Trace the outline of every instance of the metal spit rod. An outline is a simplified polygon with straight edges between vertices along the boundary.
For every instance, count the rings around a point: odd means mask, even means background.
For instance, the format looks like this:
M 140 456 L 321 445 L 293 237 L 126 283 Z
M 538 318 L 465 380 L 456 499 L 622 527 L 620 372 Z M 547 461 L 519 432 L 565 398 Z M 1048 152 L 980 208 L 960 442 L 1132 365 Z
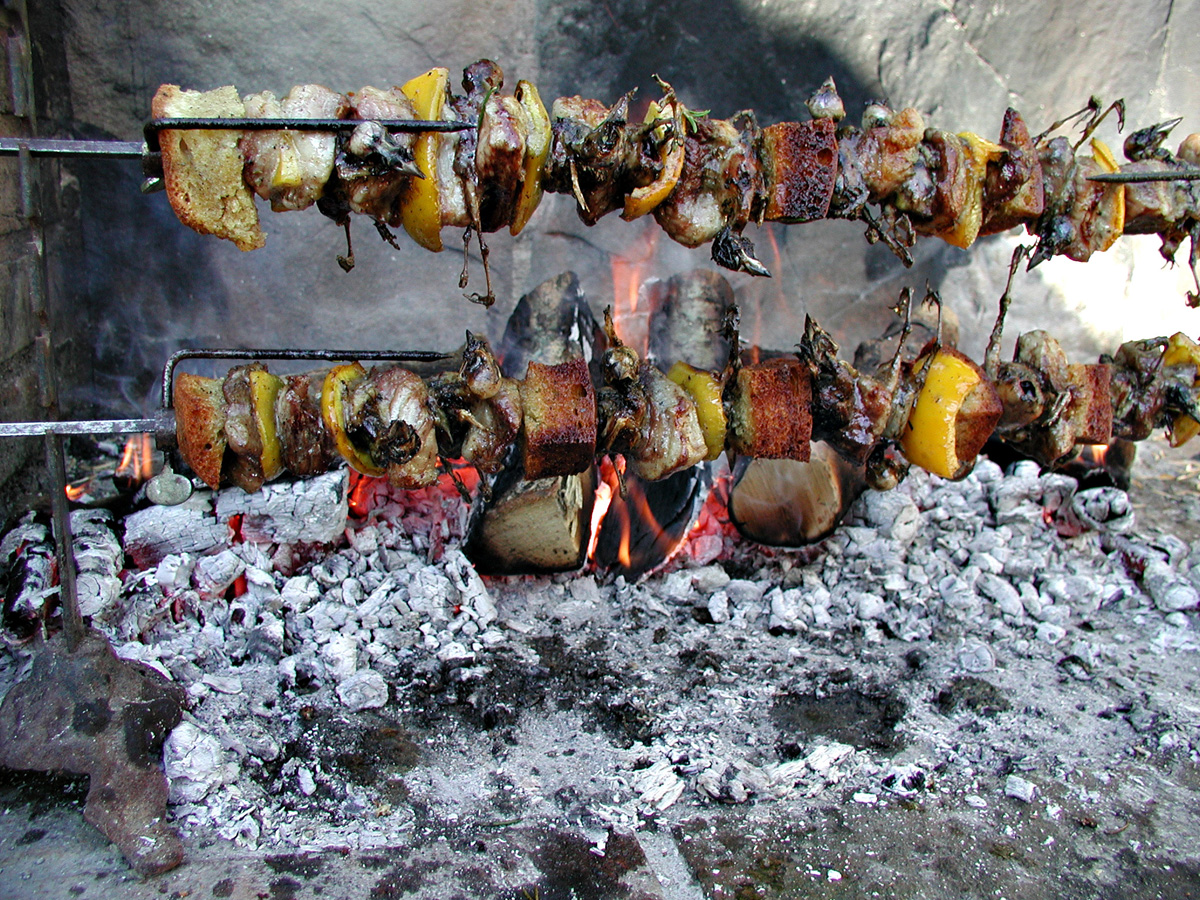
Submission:
M 322 118 L 273 118 L 263 117 L 215 118 L 180 117 L 150 119 L 144 127 L 145 144 L 152 153 L 159 150 L 159 133 L 164 130 L 208 130 L 225 129 L 246 130 L 349 131 L 367 122 L 376 122 L 390 131 L 406 133 L 453 132 L 476 128 L 476 123 L 459 120 L 423 120 L 383 119 L 377 120 Z
M 476 128 L 475 123 L 457 120 L 397 120 L 262 118 L 159 118 L 148 121 L 144 127 L 145 141 L 141 143 L 118 141 L 17 138 L 0 138 L 0 156 L 19 154 L 23 146 L 33 156 L 66 156 L 141 159 L 146 176 L 162 178 L 159 136 L 162 130 L 207 130 L 230 129 L 250 131 L 262 130 L 315 131 L 347 131 L 369 121 L 376 122 L 391 131 L 405 133 L 454 132 Z M 1179 167 L 1165 171 L 1119 172 L 1090 174 L 1086 180 L 1101 183 L 1147 183 L 1165 181 L 1200 181 L 1200 167 Z
M 406 120 L 318 119 L 241 117 L 237 118 L 159 118 L 148 121 L 144 127 L 145 141 L 139 142 L 11 137 L 0 138 L 0 156 L 26 153 L 33 156 L 140 159 L 147 180 L 142 187 L 143 192 L 149 193 L 164 187 L 160 141 L 160 133 L 165 130 L 217 130 L 232 129 L 246 131 L 349 131 L 368 121 L 376 122 L 392 132 L 407 133 L 456 132 L 476 127 L 474 123 L 458 120 Z

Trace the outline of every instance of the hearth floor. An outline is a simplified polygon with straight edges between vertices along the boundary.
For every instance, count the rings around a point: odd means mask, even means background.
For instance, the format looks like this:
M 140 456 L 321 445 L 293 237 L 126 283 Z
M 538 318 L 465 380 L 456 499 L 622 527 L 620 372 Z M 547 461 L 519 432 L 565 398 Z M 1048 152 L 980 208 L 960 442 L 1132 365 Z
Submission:
M 592 584 L 577 597 L 564 579 L 529 585 L 488 582 L 506 636 L 456 673 L 430 679 L 445 690 L 431 695 L 417 683 L 423 664 L 409 666 L 384 707 L 347 710 L 331 690 L 289 700 L 277 717 L 293 723 L 285 753 L 296 763 L 268 776 L 252 771 L 252 753 L 204 799 L 171 807 L 184 836 L 188 862 L 169 874 L 143 882 L 82 818 L 82 781 L 5 772 L 0 783 L 0 897 L 469 898 L 553 898 L 1182 897 L 1200 897 L 1200 660 L 1196 612 L 1162 610 L 1099 551 L 1079 545 L 1067 558 L 1082 582 L 1124 587 L 1098 600 L 1079 599 L 1066 617 L 1002 616 L 992 597 L 961 614 L 954 582 L 939 616 L 901 617 L 889 599 L 875 620 L 860 596 L 856 615 L 831 602 L 833 621 L 801 626 L 781 596 L 775 614 L 736 582 L 678 594 L 683 569 L 622 590 Z M 1191 456 L 1144 452 L 1133 492 L 1142 520 L 1130 539 L 1154 547 L 1198 520 Z M 867 547 L 865 532 L 856 532 L 837 563 L 852 572 Z M 933 620 L 932 633 L 895 637 L 894 628 Z M 219 723 L 199 705 L 194 722 L 219 734 Z M 1153 497 L 1169 481 L 1181 488 L 1172 503 Z M 770 560 L 781 584 L 805 584 Z

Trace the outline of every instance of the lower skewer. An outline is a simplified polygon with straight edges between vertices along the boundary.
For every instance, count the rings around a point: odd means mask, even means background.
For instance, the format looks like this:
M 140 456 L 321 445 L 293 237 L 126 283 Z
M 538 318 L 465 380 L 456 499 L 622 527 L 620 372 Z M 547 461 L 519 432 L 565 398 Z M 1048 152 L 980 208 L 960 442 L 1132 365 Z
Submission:
M 91 435 L 147 433 L 174 435 L 174 413 L 165 409 L 154 418 L 127 419 L 0 423 L 0 438 L 13 437 L 55 435 Z

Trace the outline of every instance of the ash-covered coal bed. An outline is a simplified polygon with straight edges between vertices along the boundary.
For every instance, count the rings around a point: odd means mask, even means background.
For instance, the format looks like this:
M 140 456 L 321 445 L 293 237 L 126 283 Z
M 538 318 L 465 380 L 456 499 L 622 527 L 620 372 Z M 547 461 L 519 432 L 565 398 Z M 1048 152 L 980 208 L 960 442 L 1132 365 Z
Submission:
M 176 534 L 158 517 L 152 546 L 134 513 L 124 525 L 124 553 L 143 567 L 119 567 L 118 527 L 102 513 L 76 511 L 83 607 L 122 657 L 147 663 L 187 690 L 186 711 L 164 746 L 172 816 L 188 843 L 227 842 L 230 850 L 300 860 L 330 852 L 386 860 L 399 847 L 430 866 L 412 870 L 379 862 L 375 884 L 458 884 L 488 894 L 460 862 L 479 857 L 494 896 L 554 888 L 554 869 L 581 839 L 595 861 L 624 840 L 645 852 L 633 862 L 662 885 L 675 866 L 717 897 L 762 875 L 740 870 L 730 831 L 740 821 L 740 839 L 798 829 L 782 884 L 830 885 L 844 879 L 885 886 L 903 873 L 854 850 L 893 819 L 915 841 L 934 841 L 942 818 L 985 834 L 978 866 L 1007 867 L 1013 853 L 1055 864 L 1089 844 L 1099 857 L 1137 840 L 1122 866 L 1186 857 L 1196 816 L 1172 780 L 1195 768 L 1200 748 L 1195 697 L 1200 546 L 1140 526 L 1124 491 L 1079 488 L 1074 480 L 1021 462 L 1007 472 L 983 459 L 969 478 L 953 484 L 916 471 L 892 493 L 865 493 L 832 537 L 804 551 L 772 550 L 735 538 L 732 528 L 688 542 L 664 569 L 634 584 L 593 572 L 481 578 L 459 549 L 466 509 L 452 491 L 392 492 L 381 483 L 369 514 L 346 518 L 347 476 L 339 471 L 303 484 L 309 497 L 298 522 L 259 520 L 235 536 L 216 514 L 246 494 L 201 492 L 177 511 Z M 0 663 L 5 690 L 26 673 L 34 647 L 10 641 Z M 4 540 L 7 566 L 46 538 L 32 518 Z M 459 869 L 428 859 L 437 842 L 450 841 Z M 1079 885 L 1101 886 L 1113 871 L 1081 873 Z

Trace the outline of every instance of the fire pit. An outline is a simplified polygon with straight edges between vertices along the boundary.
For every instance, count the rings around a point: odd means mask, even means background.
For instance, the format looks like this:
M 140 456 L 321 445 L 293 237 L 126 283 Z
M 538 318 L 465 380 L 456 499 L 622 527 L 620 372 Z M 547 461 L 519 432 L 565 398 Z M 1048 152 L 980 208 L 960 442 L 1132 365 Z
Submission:
M 725 501 L 749 477 L 720 463 L 690 470 L 669 491 L 642 499 L 610 466 L 536 492 L 498 484 L 486 503 L 470 474 L 410 492 L 341 469 L 249 493 L 200 489 L 181 505 L 74 511 L 81 611 L 124 659 L 158 670 L 167 707 L 138 734 L 154 751 L 164 736 L 171 825 L 181 831 L 187 866 L 129 890 L 405 895 L 670 897 L 815 894 L 1035 891 L 1045 871 L 1059 872 L 1068 897 L 1131 885 L 1130 894 L 1188 895 L 1197 882 L 1191 778 L 1200 714 L 1187 699 L 1194 675 L 1197 562 L 1186 520 L 1161 530 L 1129 505 L 1163 473 L 1183 483 L 1176 508 L 1190 505 L 1193 476 L 1180 459 L 1136 474 L 1132 495 L 1019 463 L 1005 471 L 986 461 L 956 484 L 915 472 L 891 493 L 866 492 L 845 473 L 819 474 L 843 527 L 807 549 L 772 549 L 738 534 L 753 517 Z M 449 351 L 469 327 L 498 346 L 520 297 L 570 268 L 592 317 L 613 304 L 623 339 L 669 333 L 650 319 L 660 296 L 706 259 L 655 237 L 657 227 L 606 221 L 584 230 L 566 198 L 551 198 L 521 238 L 491 242 L 496 308 L 489 314 L 455 296 L 460 260 L 356 240 L 356 271 L 339 270 L 340 234 L 300 215 L 271 217 L 269 248 L 246 256 L 184 231 L 160 197 L 134 198 L 139 173 L 96 162 L 58 168 L 79 178 L 82 216 L 48 232 L 45 295 L 63 307 L 93 297 L 78 332 L 57 312 L 47 318 L 94 362 L 60 367 L 62 405 L 73 418 L 154 415 L 159 366 L 179 346 L 318 346 Z M 1056 71 L 1098 51 L 1085 41 L 1070 64 L 1047 58 L 1026 75 L 990 20 L 919 9 L 889 15 L 873 70 L 850 50 L 866 33 L 837 10 L 764 12 L 729 6 L 686 23 L 676 9 L 588 11 L 565 4 L 535 25 L 501 15 L 450 55 L 498 55 L 546 93 L 615 97 L 655 69 L 692 103 L 724 116 L 745 105 L 786 120 L 830 71 L 849 105 L 883 92 L 920 106 L 950 125 L 991 133 L 1010 92 L 1035 111 Z M 817 223 L 756 233 L 759 257 L 778 276 L 770 283 L 730 275 L 747 345 L 790 353 L 810 311 L 847 347 L 877 336 L 900 285 L 931 279 L 961 322 L 960 347 L 981 359 L 1013 244 L 1002 237 L 967 251 L 918 245 L 915 273 L 903 273 L 847 223 Z M 268 84 L 286 77 L 249 63 L 237 21 L 215 19 L 205 33 L 221 50 L 195 60 L 149 52 L 123 106 L 112 60 L 189 33 L 170 10 L 152 24 L 130 9 L 119 52 L 100 52 L 88 9 L 66 1 L 27 12 L 45 72 L 70 73 L 74 130 L 134 137 L 158 82 Z M 25 895 L 126 871 L 116 852 L 75 829 L 79 785 L 5 773 L 4 871 Z M 1101 259 L 1017 281 L 1010 332 L 1061 325 L 1070 357 L 1082 361 L 1121 342 L 1110 321 L 1075 329 L 1056 312 L 1073 303 L 1050 287 L 1111 271 Z M 52 592 L 54 554 L 44 519 L 15 517 L 0 552 L 10 580 L 5 612 L 34 623 Z M 429 67 L 425 58 L 386 74 L 360 62 L 362 32 L 333 25 L 330 42 L 304 51 L 312 80 L 363 84 Z M 705 38 L 698 58 L 686 35 L 699 25 L 742 30 L 762 53 L 754 64 Z M 1127 94 L 1132 121 L 1162 118 L 1118 63 L 1110 80 L 1078 89 Z M 16 644 L 0 658 L 3 689 L 30 675 L 31 646 Z M 76 239 L 88 247 L 88 277 L 75 285 L 60 276 Z M 510 561 L 531 546 L 564 548 L 536 575 Z M 794 93 L 781 89 L 807 77 L 790 60 L 799 46 L 820 71 Z M 1165 77 L 1171 107 L 1195 108 L 1183 79 Z M 492 25 L 520 51 L 501 53 L 481 35 Z M 376 23 L 383 34 L 417 33 L 388 14 Z M 54 697 L 71 676 L 35 671 Z M 1141 320 L 1130 338 L 1175 330 Z M 104 478 L 74 484 L 100 501 Z M 950 92 L 936 67 L 973 86 Z M 11 54 L 27 13 L 13 12 Z M 411 273 L 399 303 L 392 272 Z M 1183 58 L 1171 44 L 1164 71 Z M 1030 309 L 1046 293 L 1056 309 Z

